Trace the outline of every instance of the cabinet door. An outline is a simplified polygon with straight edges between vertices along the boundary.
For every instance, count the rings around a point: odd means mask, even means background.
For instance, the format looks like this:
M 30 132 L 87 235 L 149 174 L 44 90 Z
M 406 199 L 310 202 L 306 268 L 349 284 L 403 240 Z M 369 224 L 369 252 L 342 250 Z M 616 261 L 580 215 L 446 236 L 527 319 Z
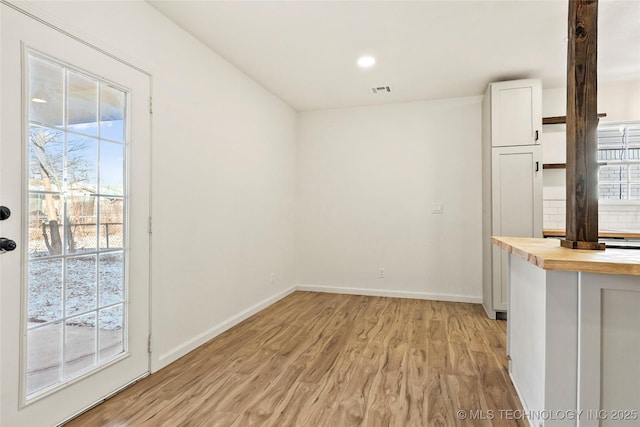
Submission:
M 496 148 L 492 149 L 492 234 L 498 236 L 523 237 L 542 237 L 542 177 L 541 146 L 523 146 Z M 493 246 L 493 304 L 495 310 L 507 310 L 507 295 L 508 261 L 507 252 Z
M 623 420 L 632 419 L 638 425 L 637 408 L 640 408 L 640 366 L 637 355 L 640 350 L 640 313 L 637 308 L 640 303 L 640 290 L 638 276 L 583 273 L 579 273 L 578 334 L 578 390 L 577 409 L 612 414 L 616 418 L 587 420 L 580 422 L 580 426 L 592 427 L 625 425 Z M 626 418 L 619 417 L 618 412 Z
M 491 113 L 492 143 L 493 147 L 532 145 L 538 144 L 542 126 L 541 85 L 539 80 L 530 79 L 491 83 Z

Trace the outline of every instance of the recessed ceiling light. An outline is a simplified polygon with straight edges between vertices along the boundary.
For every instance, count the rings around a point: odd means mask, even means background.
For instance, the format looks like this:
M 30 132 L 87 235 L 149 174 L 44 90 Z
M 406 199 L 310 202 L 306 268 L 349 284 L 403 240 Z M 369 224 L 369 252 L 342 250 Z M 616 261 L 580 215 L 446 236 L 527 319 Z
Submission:
M 37 103 L 47 103 L 47 101 L 43 99 L 39 98 L 32 98 L 32 102 Z
M 376 62 L 374 57 L 370 56 L 363 56 L 358 59 L 357 64 L 361 67 L 365 68 L 373 66 Z

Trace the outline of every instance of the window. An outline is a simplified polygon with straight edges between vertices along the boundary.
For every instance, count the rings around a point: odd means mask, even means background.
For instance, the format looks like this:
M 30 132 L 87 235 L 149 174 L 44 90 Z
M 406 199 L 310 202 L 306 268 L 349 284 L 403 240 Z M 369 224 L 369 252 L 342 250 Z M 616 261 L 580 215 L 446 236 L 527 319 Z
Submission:
M 29 208 L 28 219 L 29 229 L 28 288 L 26 348 L 26 389 L 28 398 L 78 377 L 112 361 L 125 353 L 127 291 L 125 285 L 125 217 L 127 198 L 125 183 L 126 125 L 126 92 L 110 84 L 45 57 L 29 53 L 29 123 L 28 134 Z
M 599 200 L 625 200 L 640 201 L 640 121 L 633 122 L 622 122 L 600 123 L 597 133 L 598 141 L 599 183 Z

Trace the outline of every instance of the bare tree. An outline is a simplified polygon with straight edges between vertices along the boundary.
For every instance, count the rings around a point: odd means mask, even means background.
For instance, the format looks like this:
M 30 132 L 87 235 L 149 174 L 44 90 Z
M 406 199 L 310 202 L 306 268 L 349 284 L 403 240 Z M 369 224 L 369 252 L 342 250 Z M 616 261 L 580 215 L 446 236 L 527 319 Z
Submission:
M 63 191 L 63 180 L 65 165 L 65 158 L 63 146 L 63 131 L 44 128 L 30 128 L 30 141 L 33 147 L 30 162 L 31 174 L 39 174 L 44 192 L 45 211 L 47 219 L 41 226 L 46 247 L 51 255 L 61 254 L 63 249 L 62 238 L 60 233 L 62 214 L 56 205 L 56 199 L 60 197 L 53 194 Z M 73 155 L 83 150 L 85 143 L 81 140 L 68 145 L 66 152 L 66 178 L 67 188 L 90 192 L 92 191 L 88 186 L 91 169 L 88 160 L 81 155 Z M 74 239 L 69 227 L 66 237 L 66 241 L 69 252 L 75 252 L 75 246 Z

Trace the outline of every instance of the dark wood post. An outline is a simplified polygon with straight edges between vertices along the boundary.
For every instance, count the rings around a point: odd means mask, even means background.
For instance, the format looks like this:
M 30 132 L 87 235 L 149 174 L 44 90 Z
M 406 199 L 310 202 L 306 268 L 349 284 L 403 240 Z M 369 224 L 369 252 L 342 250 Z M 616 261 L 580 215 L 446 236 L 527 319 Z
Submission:
M 597 152 L 597 24 L 598 0 L 569 0 L 567 71 L 567 122 L 566 126 L 567 148 L 566 183 L 566 238 L 560 242 L 563 247 L 574 249 L 604 249 L 605 245 L 598 242 L 598 175 Z

